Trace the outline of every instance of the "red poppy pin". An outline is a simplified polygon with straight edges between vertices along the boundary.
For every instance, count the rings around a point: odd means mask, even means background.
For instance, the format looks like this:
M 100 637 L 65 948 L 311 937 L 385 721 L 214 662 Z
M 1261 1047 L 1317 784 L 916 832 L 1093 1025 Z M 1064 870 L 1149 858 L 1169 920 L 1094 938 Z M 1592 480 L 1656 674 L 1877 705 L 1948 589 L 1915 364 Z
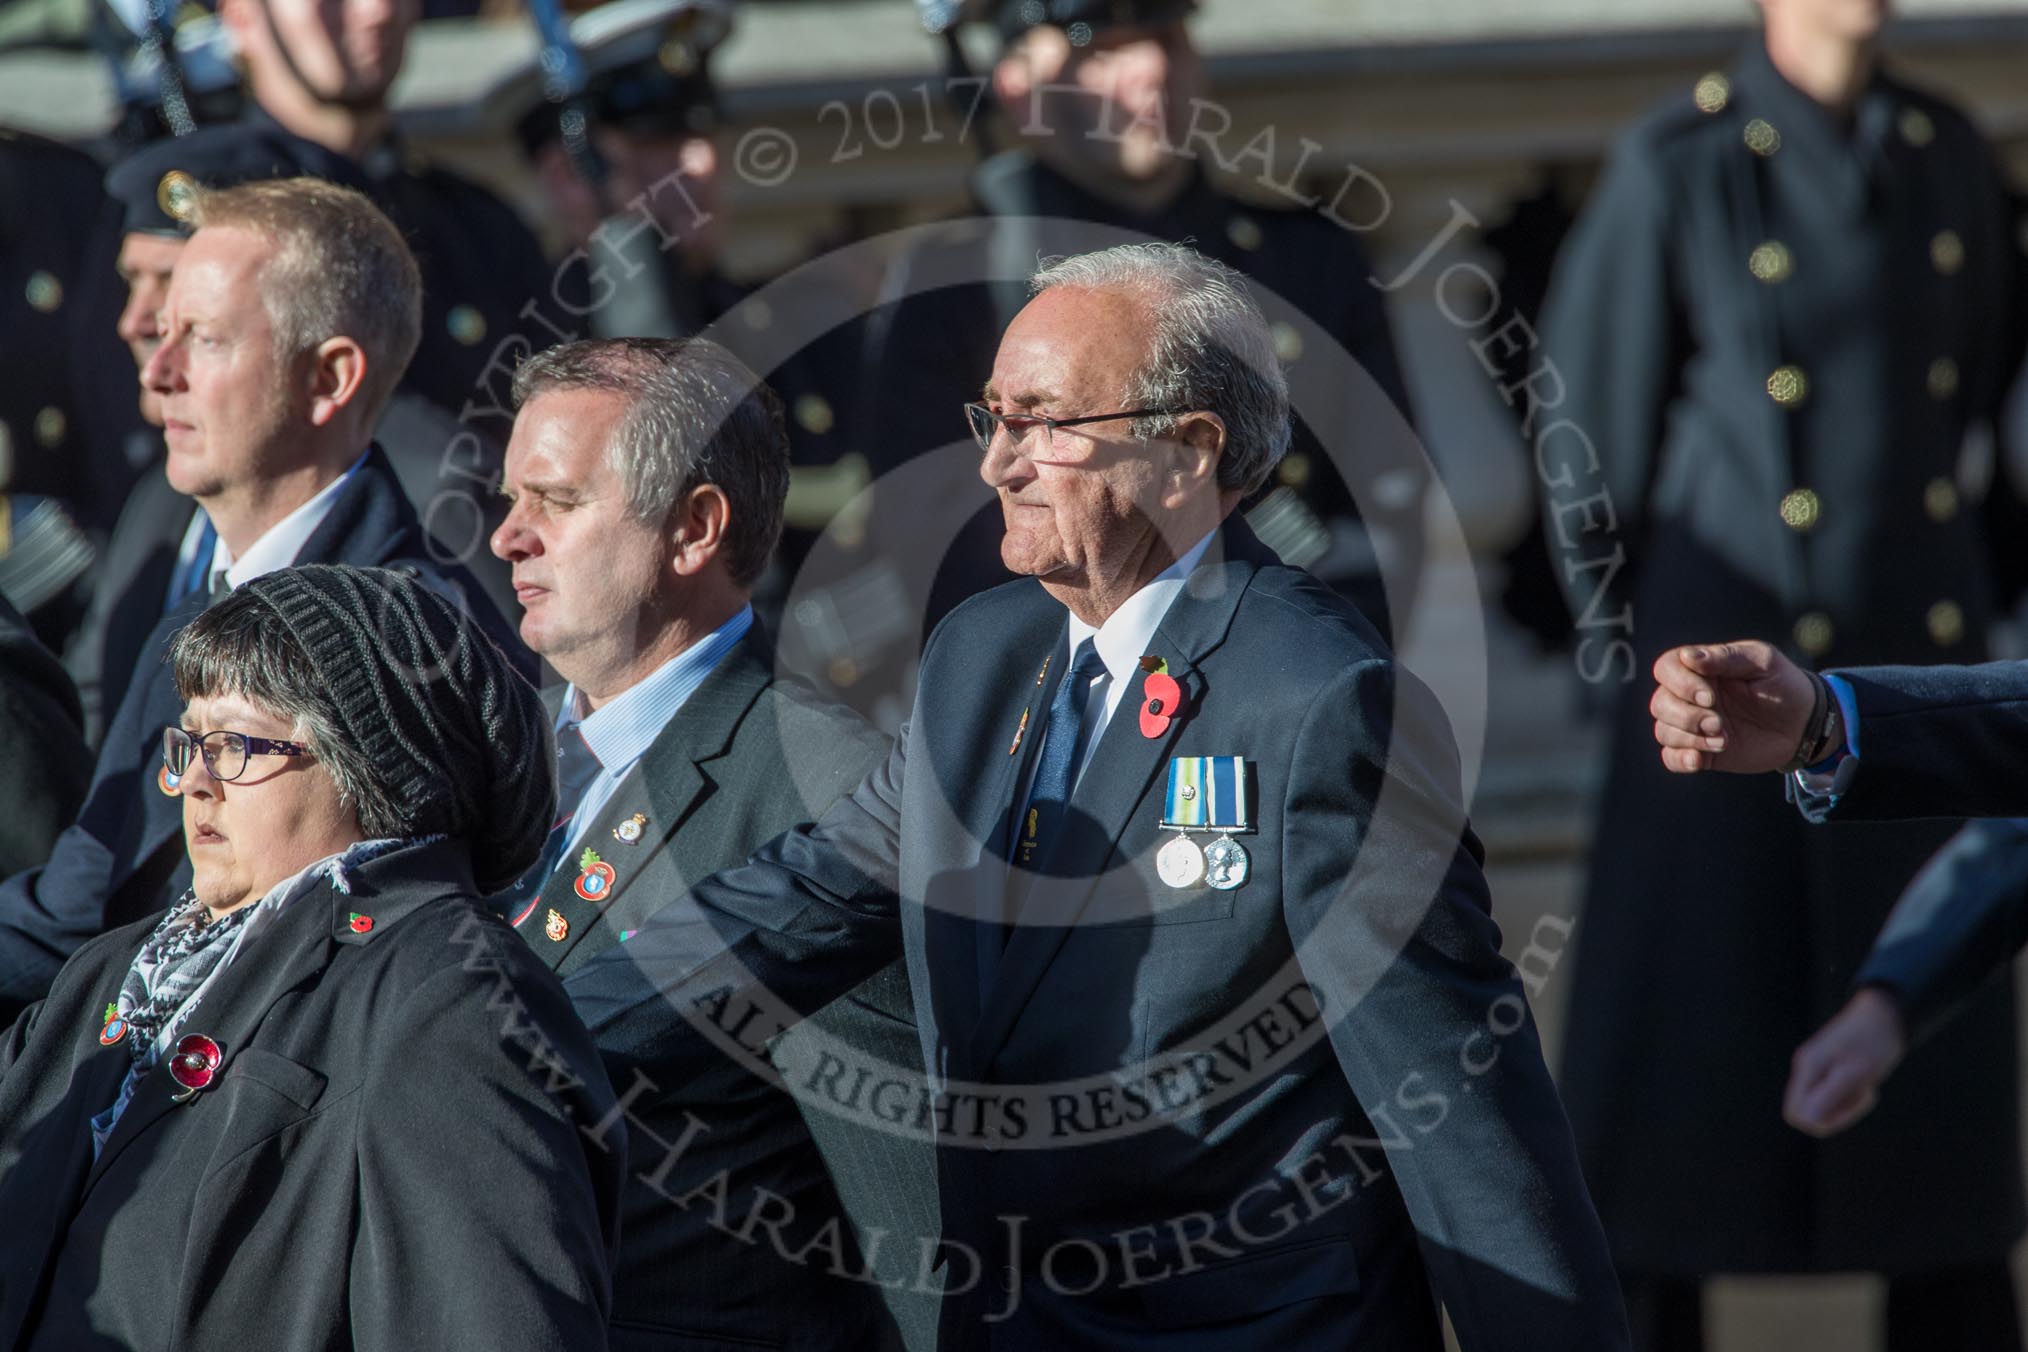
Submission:
M 201 1034 L 189 1034 L 179 1040 L 169 1062 L 169 1073 L 183 1091 L 173 1096 L 175 1102 L 184 1102 L 211 1084 L 223 1059 L 221 1048 L 214 1040 Z
M 374 921 L 371 916 L 360 913 L 349 913 L 349 927 L 354 933 L 364 934 L 370 932 L 374 927 Z
M 1166 661 L 1150 654 L 1140 660 L 1145 673 L 1143 685 L 1143 703 L 1139 712 L 1140 731 L 1145 738 L 1154 739 L 1166 734 L 1173 719 L 1181 716 L 1184 706 L 1183 692 L 1179 682 L 1168 673 Z

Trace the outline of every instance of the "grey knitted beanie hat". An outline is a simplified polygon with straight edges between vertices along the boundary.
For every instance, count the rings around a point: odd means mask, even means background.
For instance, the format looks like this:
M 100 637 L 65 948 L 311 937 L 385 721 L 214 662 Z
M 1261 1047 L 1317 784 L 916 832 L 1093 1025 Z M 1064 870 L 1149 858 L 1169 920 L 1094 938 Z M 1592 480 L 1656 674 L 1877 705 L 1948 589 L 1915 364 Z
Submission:
M 546 722 L 538 695 L 474 621 L 407 570 L 306 564 L 269 573 L 237 589 L 233 599 L 264 604 L 301 644 L 321 679 L 339 730 L 367 761 L 365 769 L 388 790 L 415 836 L 443 834 L 466 840 L 481 893 L 492 893 L 516 880 L 536 861 L 554 816 L 556 793 Z

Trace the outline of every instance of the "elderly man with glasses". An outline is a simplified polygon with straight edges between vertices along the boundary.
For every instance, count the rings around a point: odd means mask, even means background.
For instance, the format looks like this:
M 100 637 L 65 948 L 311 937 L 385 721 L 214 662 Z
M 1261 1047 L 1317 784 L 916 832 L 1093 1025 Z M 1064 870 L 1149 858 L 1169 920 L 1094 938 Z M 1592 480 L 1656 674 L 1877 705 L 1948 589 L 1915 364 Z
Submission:
M 945 1348 L 1442 1347 L 1440 1304 L 1468 1349 L 1617 1349 L 1627 1344 L 1615 1280 L 1515 971 L 1501 956 L 1445 714 L 1347 601 L 1266 551 L 1232 512 L 1271 473 L 1290 441 L 1290 408 L 1268 326 L 1235 272 L 1184 247 L 1145 243 L 1046 265 L 1000 344 L 983 402 L 969 413 L 1004 519 L 1003 562 L 1022 578 L 956 608 L 928 640 L 911 718 L 887 762 L 825 816 L 712 878 L 565 983 L 604 1049 L 633 1047 L 663 1075 L 702 1074 L 717 1053 L 709 1036 L 672 1036 L 678 1009 L 750 1010 L 762 1036 L 904 954 L 924 1058 L 894 1129 L 935 1136 Z

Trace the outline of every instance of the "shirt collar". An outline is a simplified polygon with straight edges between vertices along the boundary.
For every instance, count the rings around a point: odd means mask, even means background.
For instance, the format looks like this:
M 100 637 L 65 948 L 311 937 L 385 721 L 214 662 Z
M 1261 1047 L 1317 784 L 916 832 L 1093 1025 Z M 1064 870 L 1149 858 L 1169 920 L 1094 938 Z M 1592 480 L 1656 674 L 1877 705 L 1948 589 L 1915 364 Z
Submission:
M 1125 683 L 1138 668 L 1141 656 L 1148 652 L 1154 633 L 1191 573 L 1204 556 L 1217 530 L 1206 534 L 1158 576 L 1138 590 L 1095 630 L 1073 613 L 1068 616 L 1068 650 L 1074 655 L 1083 641 L 1091 638 L 1115 686 Z
M 649 748 L 694 689 L 749 630 L 754 618 L 749 604 L 704 638 L 693 644 L 596 711 L 584 714 L 581 694 L 573 683 L 566 690 L 557 726 L 559 733 L 574 724 L 606 773 L 622 773 Z
M 292 565 L 304 546 L 329 513 L 337 495 L 365 462 L 368 453 L 363 452 L 344 473 L 264 533 L 243 555 L 235 559 L 222 536 L 217 539 L 206 580 L 208 588 L 214 589 L 221 573 L 234 589 L 266 574 Z M 201 531 L 201 522 L 193 521 L 193 528 Z

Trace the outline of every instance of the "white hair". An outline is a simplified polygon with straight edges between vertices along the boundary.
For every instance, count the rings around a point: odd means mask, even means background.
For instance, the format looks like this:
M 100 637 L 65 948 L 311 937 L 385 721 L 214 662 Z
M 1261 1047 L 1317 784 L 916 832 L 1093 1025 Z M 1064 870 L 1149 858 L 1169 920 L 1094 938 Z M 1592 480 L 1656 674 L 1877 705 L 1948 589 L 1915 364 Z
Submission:
M 1126 398 L 1133 407 L 1212 412 L 1223 420 L 1228 434 L 1216 476 L 1220 486 L 1250 493 L 1264 484 L 1289 447 L 1292 433 L 1287 385 L 1267 322 L 1239 272 L 1184 245 L 1153 242 L 1122 245 L 1085 254 L 1044 260 L 1028 284 L 1032 296 L 1057 286 L 1127 294 L 1143 302 L 1154 321 L 1146 364 L 1129 379 Z M 1173 434 L 1178 422 L 1174 416 L 1136 419 L 1132 428 L 1137 437 Z

